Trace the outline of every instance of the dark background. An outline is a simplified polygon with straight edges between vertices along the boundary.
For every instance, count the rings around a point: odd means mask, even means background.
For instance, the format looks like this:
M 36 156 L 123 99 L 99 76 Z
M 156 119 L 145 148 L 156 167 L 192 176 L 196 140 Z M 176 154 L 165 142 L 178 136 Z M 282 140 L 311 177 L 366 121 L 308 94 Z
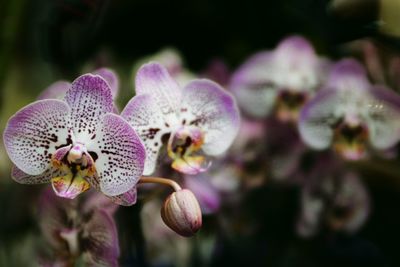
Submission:
M 311 40 L 319 52 L 334 58 L 341 56 L 339 46 L 346 42 L 368 36 L 376 39 L 392 49 L 398 49 L 398 40 L 380 34 L 375 22 L 378 18 L 379 7 L 376 1 L 366 1 L 349 13 L 334 14 L 328 7 L 329 0 L 234 1 L 196 0 L 192 1 L 138 0 L 129 1 L 79 0 L 26 1 L 0 1 L 0 21 L 2 29 L 0 56 L 0 88 L 6 77 L 10 66 L 15 61 L 27 63 L 31 66 L 38 62 L 44 62 L 62 77 L 71 80 L 80 73 L 82 64 L 95 57 L 104 49 L 111 51 L 113 63 L 130 68 L 135 60 L 145 55 L 153 53 L 166 46 L 176 47 L 182 53 L 188 68 L 195 71 L 201 70 L 215 57 L 223 59 L 232 70 L 253 52 L 273 47 L 284 37 L 294 33 L 302 34 Z M 371 194 L 372 204 L 372 214 L 360 233 L 353 236 L 323 233 L 310 240 L 302 240 L 296 237 L 293 226 L 298 210 L 298 189 L 271 184 L 261 187 L 248 196 L 240 208 L 245 221 L 256 221 L 259 227 L 256 234 L 244 237 L 238 236 L 226 241 L 222 238 L 212 259 L 212 266 L 400 266 L 398 246 L 400 238 L 400 213 L 399 208 L 400 198 L 399 175 L 390 175 L 367 169 L 365 176 L 374 178 L 365 180 Z M 11 209 L 3 204 L 13 196 L 2 194 L 3 202 L 1 211 Z M 7 225 L 0 230 L 8 238 L 5 233 L 14 225 Z

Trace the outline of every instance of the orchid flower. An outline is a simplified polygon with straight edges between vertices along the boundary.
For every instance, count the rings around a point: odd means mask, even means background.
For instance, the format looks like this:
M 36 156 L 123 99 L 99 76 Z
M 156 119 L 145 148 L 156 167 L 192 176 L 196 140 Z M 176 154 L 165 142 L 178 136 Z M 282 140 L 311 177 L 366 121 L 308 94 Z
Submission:
M 6 150 L 11 160 L 15 165 L 12 173 L 13 179 L 20 183 L 27 184 L 51 183 L 56 194 L 61 197 L 73 198 L 92 187 L 110 197 L 116 202 L 123 205 L 132 205 L 136 200 L 136 190 L 135 186 L 142 174 L 144 166 L 145 152 L 142 142 L 130 125 L 118 115 L 113 114 L 113 101 L 110 87 L 106 81 L 98 75 L 87 74 L 81 76 L 74 81 L 66 93 L 64 100 L 49 99 L 39 100 L 23 108 L 10 118 L 6 127 L 3 138 Z
M 278 118 L 284 121 L 297 121 L 298 113 L 301 107 L 306 101 L 313 94 L 323 81 L 329 65 L 326 59 L 318 57 L 313 48 L 306 39 L 299 36 L 290 36 L 279 43 L 276 50 L 257 53 L 248 60 L 232 75 L 230 88 L 237 98 L 239 106 L 249 115 L 256 117 L 264 117 L 275 111 Z
M 373 86 L 369 83 L 364 68 L 356 61 L 352 59 L 345 59 L 338 62 L 333 68 L 326 86 L 310 102 L 306 104 L 301 112 L 299 123 L 300 134 L 304 142 L 315 149 L 325 149 L 331 146 L 346 159 L 355 160 L 365 157 L 367 153 L 367 145 L 380 150 L 387 149 L 395 145 L 400 138 L 400 96 L 383 86 Z
M 42 195 L 39 202 L 38 217 L 40 229 L 52 252 L 44 261 L 47 262 L 51 261 L 51 264 L 45 264 L 45 266 L 74 266 L 77 261 L 82 260 L 86 266 L 118 266 L 119 249 L 117 229 L 112 216 L 118 206 L 112 205 L 109 199 L 98 194 L 88 194 L 88 198 L 81 198 L 73 200 L 65 199 L 57 197 L 51 190 L 45 190 Z
M 146 148 L 146 158 L 144 170 L 144 175 L 153 174 L 160 149 L 162 147 L 164 138 L 168 139 L 167 146 L 168 156 L 173 159 L 172 167 L 176 170 L 188 174 L 195 174 L 205 171 L 210 164 L 202 153 L 211 156 L 216 156 L 226 151 L 232 143 L 238 131 L 239 125 L 239 112 L 232 96 L 217 84 L 209 80 L 203 79 L 190 81 L 185 87 L 181 88 L 164 67 L 157 63 L 149 63 L 140 68 L 136 77 L 136 96 L 131 99 L 121 114 L 139 134 Z

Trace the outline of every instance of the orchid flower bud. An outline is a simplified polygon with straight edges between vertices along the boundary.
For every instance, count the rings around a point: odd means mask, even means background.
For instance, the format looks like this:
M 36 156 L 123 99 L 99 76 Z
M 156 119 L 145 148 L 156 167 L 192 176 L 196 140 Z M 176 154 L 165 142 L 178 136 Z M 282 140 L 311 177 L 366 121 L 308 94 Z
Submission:
M 165 224 L 177 233 L 183 236 L 188 237 L 192 236 L 199 230 L 202 225 L 202 216 L 200 207 L 198 202 L 196 198 L 190 190 L 184 189 L 175 192 L 170 195 L 165 201 L 163 206 L 161 210 L 161 216 Z

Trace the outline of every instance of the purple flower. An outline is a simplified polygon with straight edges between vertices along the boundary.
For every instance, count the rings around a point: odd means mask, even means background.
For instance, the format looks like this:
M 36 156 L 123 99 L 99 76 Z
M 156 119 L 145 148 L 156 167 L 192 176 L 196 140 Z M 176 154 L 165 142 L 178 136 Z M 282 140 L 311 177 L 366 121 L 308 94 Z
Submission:
M 140 139 L 130 125 L 118 115 L 113 114 L 113 101 L 110 88 L 107 82 L 98 75 L 87 74 L 81 76 L 74 81 L 67 92 L 63 101 L 54 99 L 39 100 L 23 108 L 10 118 L 4 132 L 4 141 L 6 150 L 10 158 L 15 165 L 12 175 L 17 182 L 25 184 L 52 183 L 53 188 L 57 195 L 67 198 L 74 198 L 92 186 L 120 204 L 127 205 L 133 204 L 136 199 L 136 191 L 135 186 L 141 176 L 144 167 L 145 151 Z
M 81 198 L 74 200 L 65 199 L 57 197 L 51 190 L 45 190 L 40 199 L 38 216 L 40 228 L 44 238 L 48 243 L 53 255 L 43 261 L 52 263 L 45 266 L 73 266 L 80 258 L 85 264 L 85 266 L 118 266 L 119 248 L 117 231 L 115 223 L 112 216 L 118 206 L 112 204 L 109 199 L 98 194 L 88 194 L 88 198 Z
M 352 59 L 345 59 L 338 62 L 333 68 L 326 86 L 308 103 L 303 108 L 299 122 L 299 130 L 304 142 L 315 149 L 325 149 L 331 146 L 347 159 L 356 160 L 366 156 L 366 148 L 368 144 L 375 149 L 387 149 L 395 145 L 400 138 L 400 97 L 392 91 L 381 86 L 372 86 L 368 80 L 364 68 L 356 61 Z
M 278 118 L 284 121 L 296 121 L 299 109 L 316 90 L 323 81 L 329 65 L 327 60 L 318 57 L 309 42 L 300 36 L 290 36 L 279 43 L 276 50 L 257 53 L 248 60 L 233 74 L 230 87 L 237 98 L 239 106 L 249 115 L 257 117 L 264 117 L 270 114 L 274 109 Z
M 173 160 L 172 167 L 177 170 L 189 174 L 196 174 L 205 170 L 209 165 L 202 153 L 212 156 L 219 155 L 227 150 L 232 143 L 238 131 L 239 125 L 239 113 L 235 102 L 232 96 L 217 84 L 209 80 L 204 79 L 191 81 L 185 87 L 181 88 L 164 67 L 157 63 L 149 63 L 140 68 L 136 77 L 136 96 L 131 99 L 121 114 L 137 132 L 145 144 L 147 154 L 144 175 L 153 174 L 160 149 L 162 147 L 164 138 L 168 139 L 167 146 L 169 155 Z

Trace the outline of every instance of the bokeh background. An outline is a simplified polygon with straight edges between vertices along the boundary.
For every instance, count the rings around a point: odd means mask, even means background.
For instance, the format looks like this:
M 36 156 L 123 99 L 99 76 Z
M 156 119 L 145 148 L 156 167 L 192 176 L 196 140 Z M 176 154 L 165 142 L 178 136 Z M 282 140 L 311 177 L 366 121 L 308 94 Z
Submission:
M 319 54 L 335 59 L 350 55 L 345 45 L 355 40 L 368 37 L 374 41 L 381 50 L 395 54 L 400 54 L 400 21 L 396 16 L 400 10 L 400 4 L 395 0 L 341 0 L 222 1 L 200 0 L 187 1 L 137 0 L 128 1 L 86 0 L 15 0 L 0 2 L 0 87 L 1 93 L 0 130 L 3 131 L 8 118 L 20 108 L 34 100 L 41 91 L 54 81 L 61 79 L 72 80 L 86 69 L 92 69 L 97 66 L 106 66 L 115 69 L 120 77 L 121 83 L 119 102 L 123 106 L 134 94 L 132 79 L 132 67 L 138 59 L 156 52 L 165 47 L 173 47 L 182 54 L 187 68 L 194 72 L 202 72 L 214 58 L 223 60 L 232 71 L 254 52 L 273 48 L 283 38 L 292 34 L 301 34 L 312 42 Z M 251 232 L 239 231 L 228 238 L 222 236 L 207 258 L 200 248 L 187 261 L 194 266 L 400 266 L 398 243 L 400 239 L 400 160 L 380 160 L 372 164 L 350 164 L 349 168 L 358 168 L 371 198 L 371 213 L 364 226 L 356 234 L 322 233 L 310 239 L 299 238 L 294 227 L 299 208 L 299 187 L 268 182 L 251 190 L 234 209 L 239 215 L 232 216 L 239 228 L 252 227 Z M 1 143 L 0 165 L 0 266 L 28 266 L 25 259 L 35 259 L 31 248 L 37 245 L 35 240 L 29 237 L 38 233 L 34 204 L 42 187 L 19 185 L 12 181 L 9 174 L 11 164 Z M 135 253 L 123 253 L 122 266 L 149 266 L 137 217 L 141 208 L 141 203 L 118 213 L 119 218 L 130 217 L 120 221 L 120 230 L 125 235 L 133 235 L 130 244 Z M 205 220 L 204 235 L 194 239 L 194 246 L 203 242 L 209 232 L 218 237 L 219 233 L 216 216 L 207 216 Z

